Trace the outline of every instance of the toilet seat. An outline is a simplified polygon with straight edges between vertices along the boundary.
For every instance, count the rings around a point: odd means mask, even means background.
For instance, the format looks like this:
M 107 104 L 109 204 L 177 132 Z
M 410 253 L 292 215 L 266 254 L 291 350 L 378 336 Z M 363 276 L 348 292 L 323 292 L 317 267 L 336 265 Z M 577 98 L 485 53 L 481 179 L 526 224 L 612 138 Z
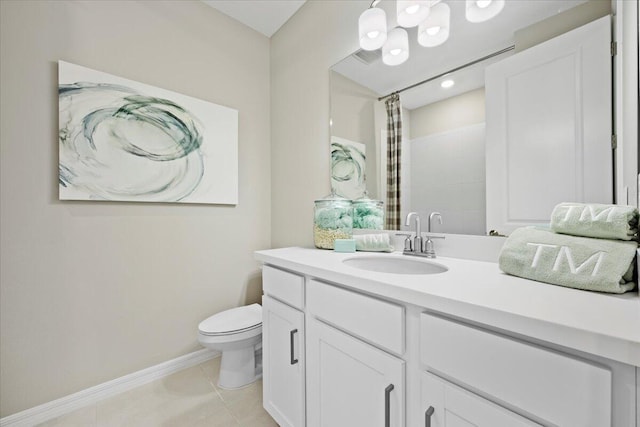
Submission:
M 248 328 L 231 331 L 221 332 L 213 332 L 203 331 L 200 327 L 199 329 L 199 333 L 206 336 L 220 336 L 233 335 L 261 328 L 261 323 L 256 325 Z
M 251 305 L 233 308 L 216 314 L 211 316 L 200 323 L 198 328 L 201 335 L 214 337 L 239 334 L 252 336 L 261 331 L 262 321 L 262 307 L 258 304 L 251 304 Z

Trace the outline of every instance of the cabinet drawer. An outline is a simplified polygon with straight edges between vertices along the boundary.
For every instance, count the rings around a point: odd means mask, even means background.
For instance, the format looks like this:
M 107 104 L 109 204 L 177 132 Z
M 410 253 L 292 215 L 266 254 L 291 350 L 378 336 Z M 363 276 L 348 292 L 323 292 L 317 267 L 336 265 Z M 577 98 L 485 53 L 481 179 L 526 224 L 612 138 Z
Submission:
M 304 277 L 288 272 L 269 266 L 264 266 L 262 271 L 263 283 L 263 290 L 264 294 L 269 295 L 296 308 L 303 309 L 304 305 Z
M 612 375 L 609 370 L 579 359 L 437 316 L 425 313 L 421 315 L 420 359 L 427 369 L 441 374 L 464 386 L 470 387 L 548 423 L 565 426 L 600 427 L 611 426 Z
M 307 284 L 307 303 L 308 311 L 317 317 L 331 324 L 356 336 L 378 345 L 397 354 L 402 354 L 404 350 L 404 307 L 314 280 L 309 280 Z

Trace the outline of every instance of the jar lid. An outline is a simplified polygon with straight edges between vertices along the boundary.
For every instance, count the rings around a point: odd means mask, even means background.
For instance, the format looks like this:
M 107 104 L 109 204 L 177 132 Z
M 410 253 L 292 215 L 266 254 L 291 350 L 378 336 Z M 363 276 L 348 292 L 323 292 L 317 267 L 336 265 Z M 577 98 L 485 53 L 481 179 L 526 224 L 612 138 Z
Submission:
M 351 200 L 338 195 L 335 192 L 335 190 L 331 190 L 333 191 L 328 195 L 320 199 L 315 200 L 316 204 L 318 202 L 329 202 L 333 201 L 340 202 L 351 203 Z
M 383 202 L 382 200 L 378 200 L 369 198 L 369 196 L 368 191 L 365 191 L 362 197 L 355 200 L 352 202 L 355 203 L 382 204 Z

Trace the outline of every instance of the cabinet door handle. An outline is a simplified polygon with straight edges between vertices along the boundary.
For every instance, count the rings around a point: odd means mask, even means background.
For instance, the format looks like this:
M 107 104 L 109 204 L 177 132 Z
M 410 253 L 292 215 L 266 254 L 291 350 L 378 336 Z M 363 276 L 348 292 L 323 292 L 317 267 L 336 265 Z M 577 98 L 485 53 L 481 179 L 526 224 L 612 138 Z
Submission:
M 293 365 L 298 363 L 298 359 L 294 358 L 294 335 L 298 332 L 298 328 L 290 331 L 290 364 Z
M 426 410 L 425 415 L 425 427 L 431 427 L 431 416 L 432 416 L 434 412 L 434 408 L 431 406 Z
M 385 427 L 390 427 L 390 394 L 393 389 L 394 389 L 394 385 L 393 384 L 389 384 L 385 389 Z

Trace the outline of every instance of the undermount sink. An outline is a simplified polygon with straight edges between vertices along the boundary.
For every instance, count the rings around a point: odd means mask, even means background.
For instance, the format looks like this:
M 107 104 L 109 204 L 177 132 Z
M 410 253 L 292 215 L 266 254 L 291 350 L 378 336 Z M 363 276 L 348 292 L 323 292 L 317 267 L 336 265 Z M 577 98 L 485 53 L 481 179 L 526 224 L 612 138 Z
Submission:
M 428 261 L 408 258 L 404 258 L 396 256 L 364 256 L 358 257 L 348 258 L 342 261 L 345 265 L 356 268 L 376 272 L 399 274 L 412 274 L 416 275 L 425 274 L 439 274 L 448 271 L 448 268 L 442 265 Z

